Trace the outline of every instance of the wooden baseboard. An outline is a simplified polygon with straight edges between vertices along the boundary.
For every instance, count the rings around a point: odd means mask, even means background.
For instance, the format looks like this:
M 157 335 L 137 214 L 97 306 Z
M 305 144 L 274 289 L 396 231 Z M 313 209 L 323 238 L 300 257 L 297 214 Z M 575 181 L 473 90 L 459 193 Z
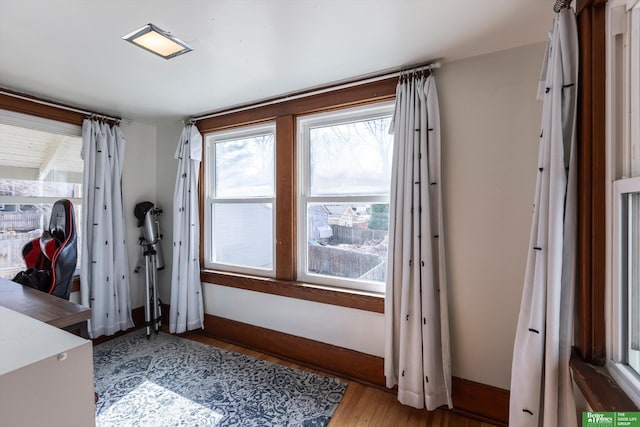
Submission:
M 349 379 L 380 387 L 385 387 L 383 358 L 336 346 L 268 329 L 206 314 L 203 333 L 207 336 L 253 349 Z M 455 411 L 495 424 L 507 426 L 508 421 L 509 392 L 503 389 L 459 378 L 453 377 L 452 397 Z
M 469 415 L 494 424 L 508 426 L 509 410 L 509 391 L 496 387 L 460 378 L 453 376 L 452 385 L 452 396 L 454 411 Z
M 204 324 L 204 334 L 211 337 L 293 361 L 297 363 L 328 372 L 347 378 L 378 386 L 384 386 L 385 382 L 383 374 L 383 359 L 378 357 L 325 343 L 231 320 L 206 314 Z
M 144 327 L 145 323 L 145 308 L 146 307 L 143 306 L 132 309 L 132 318 L 134 325 L 134 329 L 139 329 Z

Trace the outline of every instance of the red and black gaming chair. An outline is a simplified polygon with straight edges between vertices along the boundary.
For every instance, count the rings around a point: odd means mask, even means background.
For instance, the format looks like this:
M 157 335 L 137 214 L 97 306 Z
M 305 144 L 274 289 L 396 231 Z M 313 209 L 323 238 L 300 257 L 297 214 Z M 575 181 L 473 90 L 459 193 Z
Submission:
M 19 273 L 13 280 L 28 286 L 36 288 L 42 291 L 68 300 L 70 296 L 72 279 L 76 268 L 77 256 L 77 236 L 74 209 L 71 201 L 64 199 L 55 202 L 52 208 L 49 227 L 41 236 L 29 242 L 23 247 L 22 254 L 28 271 Z

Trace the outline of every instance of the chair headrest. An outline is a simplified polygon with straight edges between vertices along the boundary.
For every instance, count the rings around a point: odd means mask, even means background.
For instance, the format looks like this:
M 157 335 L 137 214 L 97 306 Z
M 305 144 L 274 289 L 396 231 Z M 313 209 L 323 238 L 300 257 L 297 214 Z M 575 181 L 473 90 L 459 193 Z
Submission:
M 48 231 L 61 245 L 73 233 L 75 232 L 74 212 L 72 202 L 66 199 L 62 199 L 55 202 L 52 208 Z

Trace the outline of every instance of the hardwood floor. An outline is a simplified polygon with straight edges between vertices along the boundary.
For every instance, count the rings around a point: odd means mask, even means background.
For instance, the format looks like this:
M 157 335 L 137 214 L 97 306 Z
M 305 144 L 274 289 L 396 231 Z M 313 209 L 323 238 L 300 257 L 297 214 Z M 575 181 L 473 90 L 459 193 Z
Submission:
M 412 426 L 431 427 L 492 427 L 495 425 L 468 418 L 462 415 L 446 410 L 438 410 L 430 412 L 411 408 L 400 404 L 393 393 L 371 386 L 364 385 L 354 381 L 344 380 L 349 384 L 343 398 L 332 418 L 329 427 L 355 426 L 370 427 L 408 427 Z M 262 353 L 207 337 L 198 332 L 191 332 L 180 335 L 183 337 L 231 351 L 242 353 L 271 362 L 294 368 L 326 375 L 322 372 Z

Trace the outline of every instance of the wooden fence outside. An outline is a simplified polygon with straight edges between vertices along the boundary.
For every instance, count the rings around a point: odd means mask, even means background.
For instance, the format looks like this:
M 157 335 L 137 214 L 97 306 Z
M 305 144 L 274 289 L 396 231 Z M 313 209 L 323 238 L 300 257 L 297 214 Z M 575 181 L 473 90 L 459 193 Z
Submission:
M 26 212 L 22 211 L 0 212 L 0 232 L 4 232 L 3 234 L 10 232 L 25 232 L 34 230 L 42 227 L 41 223 L 42 219 L 42 213 L 38 211 L 28 211 Z M 4 237 L 0 237 L 0 239 L 4 239 Z
M 385 230 L 372 230 L 367 228 L 351 227 L 336 225 L 331 225 L 333 235 L 331 241 L 335 244 L 351 244 L 362 245 L 369 242 L 373 242 L 377 243 L 383 240 L 389 232 Z
M 336 277 L 341 277 L 357 279 L 371 271 L 384 262 L 384 258 L 376 254 L 365 253 L 347 249 L 328 246 L 312 245 L 308 247 L 308 267 L 310 272 L 329 275 Z

